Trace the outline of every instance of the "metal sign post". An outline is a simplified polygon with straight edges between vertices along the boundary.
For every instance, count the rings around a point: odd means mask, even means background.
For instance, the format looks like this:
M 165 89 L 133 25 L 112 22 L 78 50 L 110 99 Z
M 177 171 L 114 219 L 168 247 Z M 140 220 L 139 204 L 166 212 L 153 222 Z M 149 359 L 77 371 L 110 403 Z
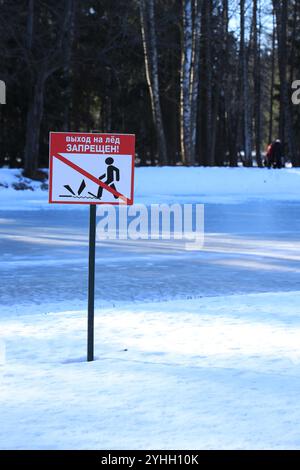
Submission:
M 133 205 L 134 187 L 135 136 L 131 134 L 109 134 L 93 132 L 85 133 L 50 132 L 49 191 L 49 203 L 68 204 L 90 204 L 89 239 L 88 301 L 87 342 L 87 361 L 94 361 L 94 315 L 96 228 L 96 204 L 120 205 Z
M 87 338 L 87 361 L 94 361 L 94 298 L 95 276 L 95 251 L 96 229 L 96 205 L 90 205 L 89 237 L 89 259 L 88 282 L 88 315 Z

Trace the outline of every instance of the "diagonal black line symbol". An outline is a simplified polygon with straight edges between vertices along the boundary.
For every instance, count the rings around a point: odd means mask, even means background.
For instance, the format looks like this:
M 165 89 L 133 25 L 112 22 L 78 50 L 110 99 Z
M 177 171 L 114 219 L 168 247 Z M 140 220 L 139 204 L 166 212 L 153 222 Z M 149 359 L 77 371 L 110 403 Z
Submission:
M 82 182 L 78 190 L 78 195 L 80 195 L 85 188 L 86 186 L 86 184 L 84 180 L 82 180 Z
M 74 192 L 70 186 L 68 185 L 64 185 L 64 186 L 68 191 L 72 193 L 72 195 L 63 195 L 59 195 L 59 197 L 72 197 L 73 194 L 75 196 L 76 196 Z
M 64 185 L 65 188 L 75 196 L 75 193 L 69 185 Z

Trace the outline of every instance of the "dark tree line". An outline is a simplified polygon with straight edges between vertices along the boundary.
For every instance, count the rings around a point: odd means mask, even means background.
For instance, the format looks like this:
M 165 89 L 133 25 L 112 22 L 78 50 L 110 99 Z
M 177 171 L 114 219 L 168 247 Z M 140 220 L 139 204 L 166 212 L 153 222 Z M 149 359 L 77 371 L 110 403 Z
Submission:
M 26 174 L 39 177 L 38 169 L 48 165 L 48 135 L 50 130 L 65 131 L 85 131 L 128 132 L 137 134 L 137 163 L 143 165 L 237 165 L 240 160 L 245 166 L 262 165 L 262 153 L 270 141 L 279 137 L 284 142 L 285 156 L 296 166 L 300 165 L 300 107 L 291 104 L 292 82 L 300 78 L 300 0 L 92 0 L 0 0 L 0 79 L 6 82 L 7 104 L 0 107 L 0 165 L 23 166 Z

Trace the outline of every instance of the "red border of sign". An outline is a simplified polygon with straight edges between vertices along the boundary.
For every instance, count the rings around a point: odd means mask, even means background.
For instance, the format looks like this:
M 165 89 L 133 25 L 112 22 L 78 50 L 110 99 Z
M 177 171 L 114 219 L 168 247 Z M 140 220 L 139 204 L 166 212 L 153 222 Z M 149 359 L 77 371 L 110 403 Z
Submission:
M 70 204 L 93 205 L 133 205 L 134 201 L 134 175 L 135 159 L 135 155 L 131 155 L 132 162 L 131 167 L 131 189 L 130 198 L 126 198 L 127 202 L 101 202 L 103 201 L 95 202 L 87 202 L 65 201 L 52 201 L 52 187 L 53 165 L 53 159 L 55 156 L 50 154 L 50 144 L 49 146 L 49 197 L 48 202 L 51 204 Z M 95 132 L 94 134 L 104 135 L 123 136 L 134 136 L 134 145 L 135 143 L 135 134 L 105 133 L 99 133 Z M 89 133 L 85 132 L 56 132 L 51 131 L 49 134 L 51 137 L 51 134 L 74 134 L 78 135 L 83 134 L 85 135 Z

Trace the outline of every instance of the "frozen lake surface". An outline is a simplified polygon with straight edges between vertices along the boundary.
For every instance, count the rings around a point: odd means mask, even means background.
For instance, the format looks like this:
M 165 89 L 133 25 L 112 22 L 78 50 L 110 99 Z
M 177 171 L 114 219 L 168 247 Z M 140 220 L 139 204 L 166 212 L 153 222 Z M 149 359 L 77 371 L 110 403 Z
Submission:
M 256 201 L 233 204 L 205 204 L 205 245 L 202 251 L 186 251 L 183 241 L 101 241 L 97 242 L 96 267 L 96 307 L 108 304 L 175 299 L 197 298 L 201 297 L 261 292 L 295 291 L 300 289 L 299 277 L 300 263 L 300 202 Z M 30 313 L 41 312 L 51 304 L 51 310 L 61 311 L 60 302 L 84 309 L 87 296 L 88 224 L 88 207 L 82 210 L 57 208 L 52 206 L 50 210 L 0 211 L 1 251 L 1 280 L 0 291 L 1 305 L 20 313 L 26 313 L 28 305 Z M 2 309 L 3 314 L 8 309 Z

